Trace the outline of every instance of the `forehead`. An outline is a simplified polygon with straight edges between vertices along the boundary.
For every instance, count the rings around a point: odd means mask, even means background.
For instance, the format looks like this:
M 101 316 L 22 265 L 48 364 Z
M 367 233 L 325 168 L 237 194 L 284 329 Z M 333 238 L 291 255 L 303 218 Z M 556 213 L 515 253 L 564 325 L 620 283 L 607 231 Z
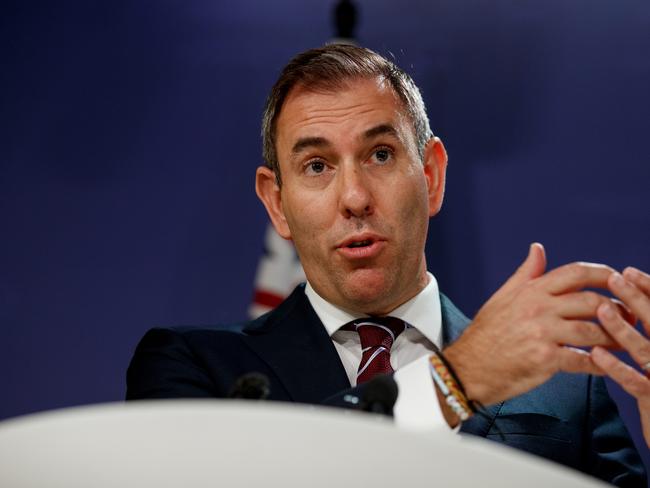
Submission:
M 298 85 L 290 91 L 284 102 L 276 123 L 276 140 L 278 149 L 296 139 L 302 137 L 332 137 L 337 138 L 358 134 L 379 123 L 394 125 L 398 131 L 406 129 L 409 125 L 404 105 L 389 84 L 381 78 L 373 79 L 356 79 L 344 82 L 340 87 L 329 89 L 313 89 L 304 85 Z

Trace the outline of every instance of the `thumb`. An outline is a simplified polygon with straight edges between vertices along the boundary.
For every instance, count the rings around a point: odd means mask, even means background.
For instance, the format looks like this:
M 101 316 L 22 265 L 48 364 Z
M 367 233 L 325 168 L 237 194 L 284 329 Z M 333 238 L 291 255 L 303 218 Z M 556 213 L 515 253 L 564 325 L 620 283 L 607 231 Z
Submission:
M 515 272 L 500 289 L 498 293 L 506 293 L 513 289 L 517 288 L 528 281 L 539 277 L 544 274 L 546 267 L 546 257 L 544 248 L 542 244 L 535 242 L 530 245 L 528 256 Z

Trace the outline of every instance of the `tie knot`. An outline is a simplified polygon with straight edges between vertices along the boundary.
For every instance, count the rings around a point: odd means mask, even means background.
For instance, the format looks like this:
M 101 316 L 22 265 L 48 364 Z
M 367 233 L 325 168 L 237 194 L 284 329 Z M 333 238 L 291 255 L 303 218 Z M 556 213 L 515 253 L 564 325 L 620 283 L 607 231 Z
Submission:
M 346 330 L 356 330 L 359 334 L 362 349 L 383 346 L 389 351 L 398 335 L 402 333 L 407 327 L 406 323 L 402 320 L 394 317 L 386 316 L 384 317 L 370 317 L 357 319 L 347 324 L 343 328 Z

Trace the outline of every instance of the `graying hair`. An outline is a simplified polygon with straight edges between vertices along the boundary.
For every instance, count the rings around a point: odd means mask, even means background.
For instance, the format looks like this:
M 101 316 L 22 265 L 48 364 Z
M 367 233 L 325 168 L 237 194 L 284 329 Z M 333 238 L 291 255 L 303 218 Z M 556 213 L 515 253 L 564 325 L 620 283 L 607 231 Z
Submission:
M 423 159 L 425 145 L 433 135 L 430 128 L 425 106 L 420 91 L 410 76 L 395 64 L 369 49 L 347 44 L 333 44 L 309 50 L 297 55 L 285 66 L 267 98 L 262 121 L 263 157 L 267 166 L 274 171 L 278 185 L 282 185 L 276 146 L 277 129 L 276 125 L 278 116 L 285 100 L 291 90 L 299 84 L 315 90 L 333 91 L 340 88 L 353 79 L 370 79 L 379 77 L 387 81 L 402 102 L 413 125 L 419 157 Z

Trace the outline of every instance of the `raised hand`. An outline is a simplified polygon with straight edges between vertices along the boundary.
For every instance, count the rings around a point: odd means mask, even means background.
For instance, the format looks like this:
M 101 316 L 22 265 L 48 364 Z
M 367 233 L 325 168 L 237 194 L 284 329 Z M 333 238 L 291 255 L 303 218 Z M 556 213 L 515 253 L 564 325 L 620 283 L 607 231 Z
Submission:
M 511 277 L 480 310 L 473 322 L 461 337 L 443 352 L 464 384 L 468 398 L 488 404 L 504 400 L 525 392 L 543 383 L 559 371 L 603 374 L 592 361 L 589 353 L 572 347 L 613 346 L 615 342 L 601 327 L 590 320 L 596 318 L 599 307 L 606 305 L 615 306 L 609 298 L 584 288 L 605 288 L 614 270 L 604 265 L 585 263 L 572 263 L 545 273 L 546 263 L 544 248 L 538 243 L 531 245 L 527 259 Z
M 640 320 L 645 333 L 645 336 L 624 320 L 616 310 L 607 304 L 599 305 L 598 314 L 599 320 L 605 329 L 631 356 L 641 369 L 642 373 L 622 362 L 606 350 L 600 347 L 594 348 L 592 352 L 593 361 L 597 365 L 626 391 L 637 399 L 641 422 L 646 443 L 650 446 L 650 380 L 647 376 L 650 372 L 650 341 L 647 337 L 650 332 L 650 275 L 633 268 L 626 268 L 622 275 L 616 273 L 610 276 L 608 283 L 610 290 L 629 307 Z

